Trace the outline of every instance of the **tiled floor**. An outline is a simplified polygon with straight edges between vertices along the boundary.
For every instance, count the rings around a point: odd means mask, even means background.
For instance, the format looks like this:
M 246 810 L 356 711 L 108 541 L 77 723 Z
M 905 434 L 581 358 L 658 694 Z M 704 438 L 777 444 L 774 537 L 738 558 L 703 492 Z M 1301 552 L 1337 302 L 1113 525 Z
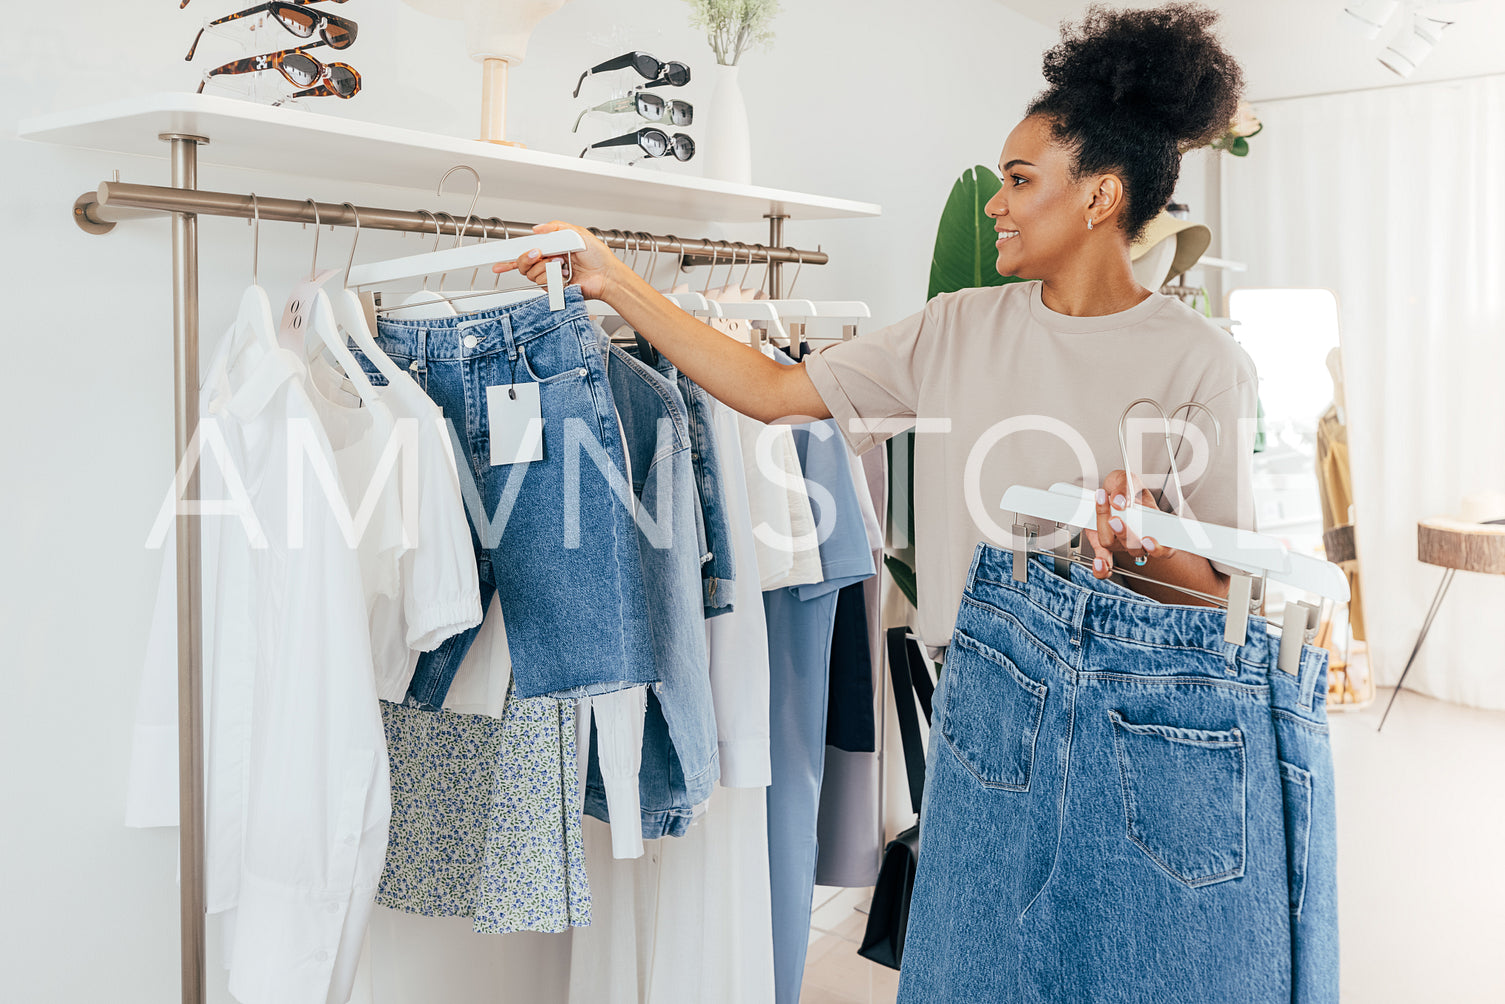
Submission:
M 1367 710 L 1331 715 L 1338 802 L 1340 927 L 1343 1001 L 1358 1004 L 1414 1004 L 1421 1001 L 1445 1001 L 1449 1004 L 1498 1004 L 1505 999 L 1505 968 L 1499 964 L 1499 946 L 1505 942 L 1505 716 L 1505 712 L 1470 709 L 1409 693 L 1402 695 L 1382 734 L 1374 732 L 1389 689 Z M 801 1004 L 888 1004 L 896 999 L 897 973 L 857 957 L 871 891 L 818 889 Z
M 866 911 L 872 895 L 872 889 L 837 889 L 818 887 L 816 892 L 811 934 L 800 1004 L 894 1004 L 898 986 L 898 972 L 870 962 L 857 955 L 867 920 Z

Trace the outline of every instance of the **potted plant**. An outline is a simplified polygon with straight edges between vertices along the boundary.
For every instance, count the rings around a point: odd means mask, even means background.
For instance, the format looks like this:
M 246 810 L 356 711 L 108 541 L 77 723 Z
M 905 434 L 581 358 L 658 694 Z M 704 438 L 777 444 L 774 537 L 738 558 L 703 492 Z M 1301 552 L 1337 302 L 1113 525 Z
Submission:
M 708 42 L 716 56 L 716 83 L 709 107 L 706 139 L 704 144 L 705 172 L 707 176 L 743 183 L 751 183 L 751 148 L 745 102 L 738 81 L 738 64 L 742 55 L 753 46 L 767 46 L 774 37 L 769 25 L 780 10 L 778 0 L 686 0 L 691 9 L 691 24 L 706 31 Z

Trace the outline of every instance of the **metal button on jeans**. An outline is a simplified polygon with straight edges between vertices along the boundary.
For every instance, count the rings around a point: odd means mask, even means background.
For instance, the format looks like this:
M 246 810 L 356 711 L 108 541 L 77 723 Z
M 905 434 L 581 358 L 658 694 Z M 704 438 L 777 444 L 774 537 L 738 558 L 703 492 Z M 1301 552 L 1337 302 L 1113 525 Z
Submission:
M 466 348 L 474 348 L 478 345 L 479 339 L 473 335 L 468 335 L 464 338 L 463 343 Z

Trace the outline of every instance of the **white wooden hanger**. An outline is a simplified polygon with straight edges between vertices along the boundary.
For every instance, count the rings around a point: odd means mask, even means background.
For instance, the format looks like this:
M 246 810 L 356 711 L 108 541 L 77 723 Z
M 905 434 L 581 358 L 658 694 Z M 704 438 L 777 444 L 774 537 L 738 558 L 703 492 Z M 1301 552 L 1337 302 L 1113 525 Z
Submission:
M 434 251 L 356 266 L 349 271 L 348 285 L 357 287 L 445 273 L 518 260 L 529 251 L 536 250 L 546 257 L 564 255 L 585 249 L 584 241 L 577 232 L 569 229 Z M 546 265 L 550 310 L 564 309 L 564 276 L 562 263 L 550 260 Z M 471 204 L 472 210 L 479 195 L 479 180 L 477 175 L 477 188 Z M 457 230 L 463 231 L 473 215 L 468 213 L 464 223 Z M 445 178 L 458 169 L 474 170 L 462 165 L 446 173 Z
M 1137 535 L 1244 571 L 1233 576 L 1227 599 L 1173 586 L 1180 591 L 1214 601 L 1228 610 L 1225 639 L 1240 646 L 1247 640 L 1248 617 L 1254 602 L 1253 579 L 1272 580 L 1340 602 L 1350 598 L 1347 578 L 1338 566 L 1311 556 L 1291 552 L 1279 539 L 1263 534 L 1187 519 L 1134 503 L 1117 515 Z M 1016 484 L 1007 489 L 999 506 L 1018 515 L 1082 529 L 1096 528 L 1095 490 L 1058 482 L 1046 490 Z M 1280 668 L 1295 673 L 1302 641 L 1315 629 L 1317 608 L 1288 601 L 1279 659 Z M 1014 579 L 1027 580 L 1028 552 L 1054 555 L 1057 573 L 1063 573 L 1065 562 L 1088 563 L 1061 550 L 1047 552 L 1031 546 L 1037 528 L 1021 522 L 1015 524 Z M 1139 399 L 1127 406 L 1119 422 L 1120 446 L 1124 446 L 1124 423 L 1135 405 L 1153 404 L 1166 420 L 1164 411 L 1152 399 Z M 1138 579 L 1160 582 L 1124 569 L 1115 569 L 1115 573 Z M 1169 459 L 1180 497 L 1180 482 L 1173 451 Z M 1132 486 L 1133 475 L 1124 450 L 1125 468 Z M 1213 420 L 1219 441 L 1222 432 L 1215 416 Z
M 871 319 L 870 307 L 862 301 L 813 301 L 815 312 L 809 325 L 813 330 L 810 337 L 822 338 L 833 337 L 828 335 L 814 333 L 826 330 L 830 326 L 840 324 L 840 339 L 849 340 L 857 335 L 860 322 Z

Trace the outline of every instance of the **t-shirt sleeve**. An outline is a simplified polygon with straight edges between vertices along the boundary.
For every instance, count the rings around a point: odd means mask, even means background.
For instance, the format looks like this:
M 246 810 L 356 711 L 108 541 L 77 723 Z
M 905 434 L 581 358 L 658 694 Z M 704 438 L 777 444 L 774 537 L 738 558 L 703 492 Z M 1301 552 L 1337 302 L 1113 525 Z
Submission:
M 407 628 L 406 644 L 413 651 L 431 651 L 451 636 L 479 624 L 482 620 L 478 576 L 473 544 L 461 494 L 456 464 L 441 417 L 419 422 L 418 435 L 417 517 L 414 521 L 418 546 L 405 553 L 402 567 L 404 612 Z
M 938 325 L 935 305 L 943 298 L 938 297 L 924 310 L 885 328 L 825 347 L 807 357 L 804 364 L 809 377 L 853 451 L 860 455 L 909 427 L 917 411 L 925 361 L 924 345 Z

